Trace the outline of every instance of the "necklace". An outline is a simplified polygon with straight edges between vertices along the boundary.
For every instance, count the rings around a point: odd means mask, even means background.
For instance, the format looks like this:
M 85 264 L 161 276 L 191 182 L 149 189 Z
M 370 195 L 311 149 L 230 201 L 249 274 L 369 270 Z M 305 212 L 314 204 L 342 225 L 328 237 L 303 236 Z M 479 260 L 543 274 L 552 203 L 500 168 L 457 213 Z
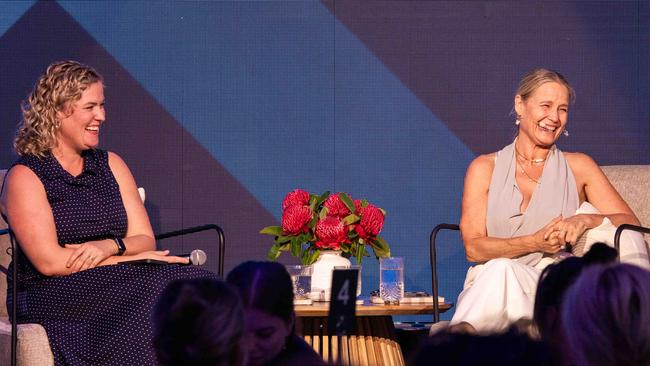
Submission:
M 530 159 L 525 156 L 519 152 L 515 144 L 515 149 L 518 159 L 528 163 L 529 166 L 535 165 L 539 165 L 545 162 L 546 158 Z
M 533 182 L 539 185 L 540 183 L 539 178 L 540 180 L 541 176 L 536 179 L 532 178 L 525 170 L 518 161 L 517 164 L 523 174 L 527 177 L 530 182 Z

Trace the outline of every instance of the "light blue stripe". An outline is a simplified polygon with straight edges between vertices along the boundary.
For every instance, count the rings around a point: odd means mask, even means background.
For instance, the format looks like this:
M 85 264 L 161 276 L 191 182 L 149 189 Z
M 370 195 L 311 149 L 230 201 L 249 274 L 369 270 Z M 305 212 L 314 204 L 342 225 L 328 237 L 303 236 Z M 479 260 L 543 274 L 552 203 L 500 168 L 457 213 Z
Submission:
M 0 37 L 4 35 L 6 31 L 18 21 L 24 14 L 36 1 L 2 1 L 0 4 Z

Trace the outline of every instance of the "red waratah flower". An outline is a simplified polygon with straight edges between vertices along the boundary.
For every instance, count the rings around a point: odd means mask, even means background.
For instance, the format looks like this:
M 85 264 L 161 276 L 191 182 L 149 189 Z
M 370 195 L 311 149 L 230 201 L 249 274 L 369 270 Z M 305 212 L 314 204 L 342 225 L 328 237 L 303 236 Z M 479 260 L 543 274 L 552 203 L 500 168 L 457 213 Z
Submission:
M 355 230 L 361 238 L 367 239 L 368 238 L 377 236 L 383 228 L 384 216 L 382 212 L 376 207 L 370 204 L 365 207 L 360 207 L 358 211 L 361 217 L 359 224 L 355 226 Z
M 358 213 L 360 212 L 361 205 L 361 201 L 360 199 L 356 199 L 352 202 L 354 202 L 355 208 L 355 212 Z
M 283 211 L 282 218 L 282 229 L 285 235 L 299 235 L 297 234 L 308 232 L 308 224 L 312 218 L 313 212 L 308 206 L 300 205 L 288 206 L 287 209 Z
M 315 230 L 317 241 L 316 246 L 322 249 L 329 249 L 336 250 L 340 249 L 341 243 L 347 243 L 348 241 L 347 234 L 348 230 L 346 225 L 336 217 L 331 216 L 317 222 Z
M 288 207 L 297 205 L 304 206 L 308 206 L 310 197 L 309 193 L 303 190 L 299 189 L 295 189 L 287 194 L 284 199 L 282 203 L 282 211 L 286 210 Z
M 338 194 L 333 194 L 328 197 L 322 205 L 328 209 L 327 216 L 334 216 L 339 218 L 343 218 L 351 213 L 347 207 L 341 200 Z

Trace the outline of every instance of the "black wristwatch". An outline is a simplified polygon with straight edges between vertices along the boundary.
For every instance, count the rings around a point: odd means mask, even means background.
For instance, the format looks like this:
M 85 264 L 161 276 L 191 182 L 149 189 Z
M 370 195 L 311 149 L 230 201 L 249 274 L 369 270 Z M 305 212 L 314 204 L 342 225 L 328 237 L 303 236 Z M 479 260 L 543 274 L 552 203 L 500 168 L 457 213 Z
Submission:
M 113 239 L 116 244 L 118 248 L 118 253 L 117 251 L 116 255 L 119 256 L 123 255 L 126 250 L 126 247 L 122 239 L 118 237 L 114 237 Z

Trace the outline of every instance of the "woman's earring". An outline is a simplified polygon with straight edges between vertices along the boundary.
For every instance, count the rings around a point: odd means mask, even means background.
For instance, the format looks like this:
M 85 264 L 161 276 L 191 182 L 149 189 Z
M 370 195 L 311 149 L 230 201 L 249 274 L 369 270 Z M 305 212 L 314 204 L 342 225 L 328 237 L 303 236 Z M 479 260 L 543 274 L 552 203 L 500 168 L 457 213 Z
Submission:
M 518 116 L 515 121 L 515 125 L 518 126 L 520 125 L 520 120 Z
M 569 132 L 565 129 L 562 133 L 565 137 L 568 137 L 569 136 Z

